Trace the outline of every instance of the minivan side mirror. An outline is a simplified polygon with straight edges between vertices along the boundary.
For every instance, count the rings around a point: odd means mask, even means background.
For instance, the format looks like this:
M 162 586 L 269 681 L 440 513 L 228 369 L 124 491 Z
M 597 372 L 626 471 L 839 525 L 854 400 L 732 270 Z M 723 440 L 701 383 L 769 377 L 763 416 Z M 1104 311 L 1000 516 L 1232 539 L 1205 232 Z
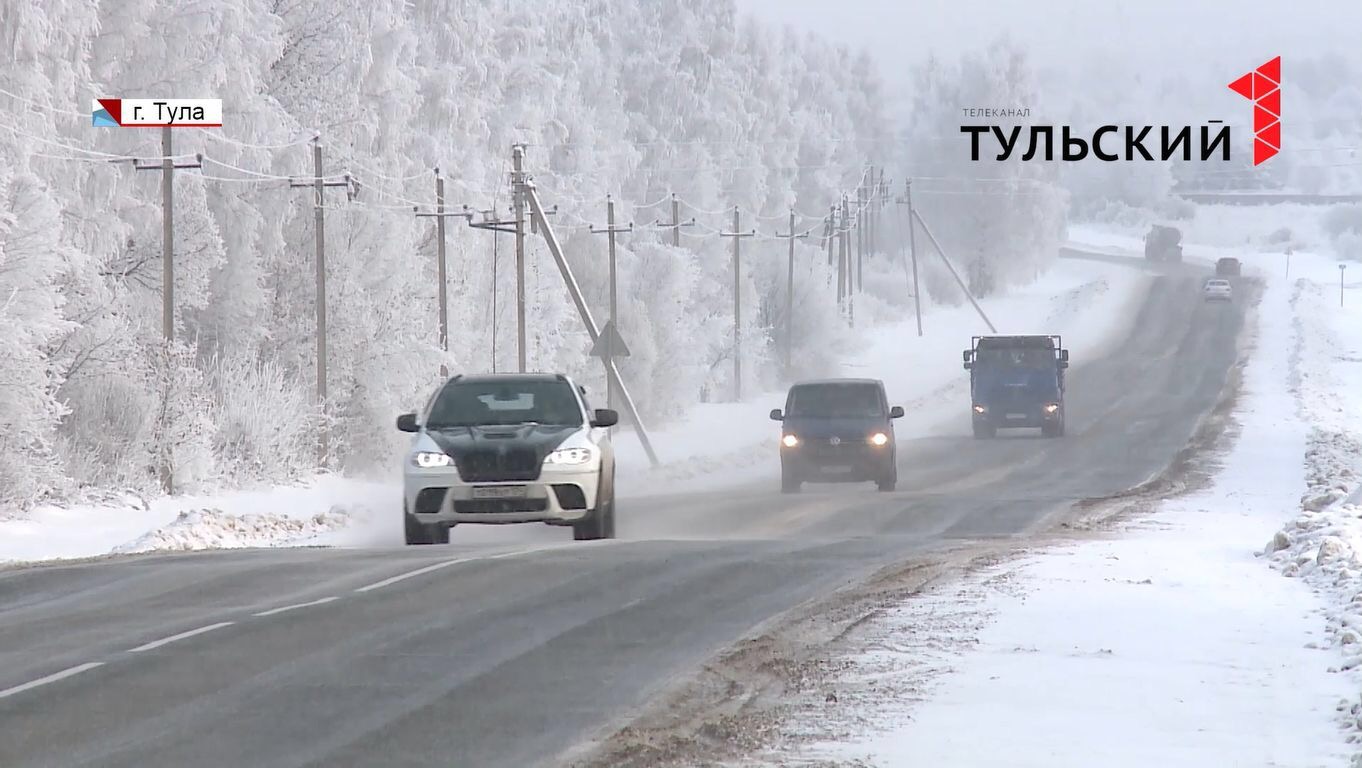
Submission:
M 771 420 L 778 421 L 783 421 L 784 417 L 783 413 L 781 409 L 772 409 L 769 415 Z
M 1069 350 L 1065 349 L 1061 349 L 1059 355 L 1060 353 L 1060 361 L 1066 363 L 1069 361 Z
M 904 417 L 905 413 L 904 409 L 900 406 L 893 406 L 890 410 L 889 415 L 890 419 L 896 419 Z
M 972 350 L 963 350 L 962 356 L 963 362 L 967 363 L 971 362 Z
M 403 432 L 412 433 L 418 432 L 420 428 L 415 413 L 404 413 L 397 417 L 396 424 L 398 430 Z
M 611 427 L 617 425 L 619 421 L 619 416 L 617 411 L 610 409 L 596 409 L 591 420 L 591 426 L 600 428 Z

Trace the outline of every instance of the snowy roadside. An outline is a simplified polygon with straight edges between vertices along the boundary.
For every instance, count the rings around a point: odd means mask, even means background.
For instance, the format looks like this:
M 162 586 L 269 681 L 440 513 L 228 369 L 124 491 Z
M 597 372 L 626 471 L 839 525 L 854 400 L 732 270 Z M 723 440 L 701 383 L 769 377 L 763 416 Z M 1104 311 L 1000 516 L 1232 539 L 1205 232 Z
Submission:
M 1362 736 L 1362 513 L 1340 499 L 1357 485 L 1358 438 L 1361 434 L 1362 306 L 1339 310 L 1335 262 L 1303 254 L 1293 268 L 1294 283 L 1270 278 L 1258 314 L 1256 349 L 1246 370 L 1235 415 L 1240 432 L 1210 488 L 1161 503 L 1157 511 L 1108 538 L 1064 544 L 984 568 L 957 582 L 937 586 L 861 626 L 831 666 L 845 671 L 799 701 L 775 745 L 740 765 L 939 765 L 1078 766 L 1345 765 Z M 1288 579 L 1262 566 L 1263 544 L 1294 509 L 1303 511 L 1269 546 L 1272 562 Z
M 390 511 L 401 491 L 396 475 L 386 480 L 362 480 L 325 476 L 299 486 L 202 496 L 186 496 L 64 508 L 40 506 L 23 519 L 0 521 L 0 563 L 79 558 L 140 551 L 289 546 L 382 546 L 400 544 L 400 528 Z M 684 488 L 700 477 L 707 487 L 720 487 L 778 471 L 777 428 L 768 418 L 770 409 L 783 405 L 784 391 L 772 391 L 735 404 L 698 404 L 683 420 L 650 433 L 663 465 L 651 470 L 637 440 L 624 429 L 617 437 L 621 494 L 637 498 Z M 918 338 L 913 319 L 875 329 L 859 351 L 842 364 L 841 375 L 883 378 L 893 402 L 904 405 L 909 415 L 895 426 L 901 438 L 930 433 L 946 424 L 960 425 L 966 413 L 966 379 L 957 362 L 970 332 L 985 332 L 982 322 L 968 305 L 924 308 L 924 337 Z M 1037 282 L 983 303 L 994 324 L 1004 333 L 1062 333 L 1078 365 L 1123 333 L 1146 286 L 1147 275 L 1116 265 L 1060 261 Z

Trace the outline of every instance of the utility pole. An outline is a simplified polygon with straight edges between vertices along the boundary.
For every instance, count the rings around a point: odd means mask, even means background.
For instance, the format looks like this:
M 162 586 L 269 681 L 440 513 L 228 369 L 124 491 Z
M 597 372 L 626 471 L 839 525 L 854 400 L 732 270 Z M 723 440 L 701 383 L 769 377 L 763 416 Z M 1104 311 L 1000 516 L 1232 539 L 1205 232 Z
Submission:
M 590 228 L 593 234 L 606 234 L 608 239 L 609 269 L 609 315 L 607 325 L 612 327 L 612 331 L 618 331 L 617 288 L 616 233 L 633 232 L 633 222 L 626 227 L 616 227 L 614 202 L 611 196 L 607 194 L 607 227 L 603 229 Z M 609 368 L 614 365 L 613 345 L 607 343 L 603 357 L 607 370 L 607 408 L 615 408 L 615 392 L 608 373 Z M 607 337 L 613 339 L 613 334 Z
M 947 268 L 976 311 L 984 321 L 992 333 L 996 335 L 997 331 L 951 263 L 941 246 L 919 214 L 914 211 L 913 215 L 917 223 L 921 226 L 945 264 Z
M 741 232 L 740 217 L 740 209 L 735 205 L 733 211 L 733 230 L 727 233 L 721 232 L 720 237 L 733 237 L 733 271 L 734 325 L 733 345 L 734 379 L 734 402 L 740 402 L 742 398 L 741 357 L 741 278 L 740 244 L 742 239 L 756 236 L 755 229 L 747 233 Z
M 290 180 L 290 187 L 313 187 L 314 196 L 316 321 L 316 396 L 322 422 L 319 432 L 319 464 L 325 468 L 328 462 L 329 446 L 328 426 L 325 419 L 327 398 L 327 351 L 324 192 L 327 187 L 345 187 L 352 200 L 354 192 L 351 177 L 347 174 L 340 180 L 327 180 L 323 175 L 322 148 L 319 137 L 313 137 L 314 176 L 310 182 L 297 179 Z
M 877 223 L 875 202 L 876 198 L 876 180 L 874 167 L 872 164 L 867 175 L 868 181 L 865 186 L 865 222 L 864 251 L 868 256 L 873 257 Z M 860 279 L 860 290 L 863 290 L 863 279 Z
M 1341 262 L 1338 266 L 1340 273 L 1340 307 L 1344 307 L 1344 276 L 1347 265 Z
M 867 231 L 864 225 L 867 219 L 866 188 L 863 184 L 857 187 L 857 196 L 858 206 L 855 218 L 856 228 L 855 292 L 863 292 L 863 262 Z
M 160 163 L 148 162 L 144 164 L 134 159 L 134 169 L 139 170 L 156 170 L 162 172 L 161 183 L 163 215 L 162 326 L 166 358 L 168 366 L 174 337 L 174 230 L 173 226 L 174 188 L 173 178 L 175 169 L 194 169 L 201 168 L 202 155 L 196 155 L 194 162 L 176 163 L 173 158 L 172 126 L 162 126 Z M 160 478 L 163 489 L 167 494 L 173 493 L 173 467 L 168 456 L 162 456 L 159 468 Z M 167 386 L 174 374 L 167 370 Z
M 916 257 L 914 211 L 911 198 L 911 179 L 905 181 L 905 197 L 895 202 L 899 205 L 906 205 L 908 209 L 908 223 L 909 247 L 911 255 L 913 291 L 918 334 L 920 338 L 923 334 L 921 312 L 921 292 L 918 280 L 918 262 Z
M 848 246 L 849 218 L 847 197 L 843 194 L 839 223 L 837 229 L 838 252 L 837 259 L 837 273 L 838 290 L 837 295 L 840 312 L 845 318 L 847 311 L 848 285 Z
M 472 215 L 466 204 L 459 213 L 447 213 L 445 208 L 444 181 L 438 167 L 434 169 L 436 188 L 436 207 L 434 213 L 422 213 L 414 207 L 414 212 L 417 217 L 435 218 L 437 226 L 437 260 L 439 343 L 442 352 L 448 354 L 448 313 L 447 290 L 446 230 L 445 220 L 452 217 L 470 220 Z M 446 363 L 443 359 L 440 366 L 441 378 L 449 376 Z
M 537 191 L 528 179 L 523 179 L 516 186 L 535 221 L 537 230 L 543 237 L 550 253 L 560 271 L 565 285 L 593 344 L 599 342 L 601 330 L 597 327 L 578 284 L 565 257 L 560 244 L 547 218 L 547 213 L 539 200 Z M 628 416 L 653 467 L 657 467 L 660 463 L 653 449 L 642 420 L 616 366 L 612 362 L 607 368 L 607 375 L 611 378 L 620 394 Z
M 809 237 L 810 231 L 799 234 L 795 233 L 796 214 L 792 207 L 789 213 L 789 232 L 784 234 L 777 233 L 777 238 L 783 238 L 789 240 L 787 283 L 786 310 L 785 316 L 786 322 L 786 335 L 784 347 L 784 360 L 787 376 L 792 368 L 793 324 L 794 311 L 793 306 L 795 240 Z
M 827 253 L 827 263 L 830 268 L 834 263 L 834 235 L 838 233 L 837 224 L 837 206 L 834 204 L 829 207 L 828 224 L 824 243 Z M 841 287 L 839 282 L 838 291 L 839 300 L 840 296 Z
M 521 192 L 525 179 L 523 168 L 524 146 L 518 144 L 513 146 L 513 196 L 515 228 L 517 331 L 518 369 L 520 373 L 526 372 L 527 364 L 525 289 L 525 259 L 524 200 Z
M 666 226 L 655 220 L 654 226 L 661 228 L 670 229 L 672 232 L 672 246 L 679 248 L 681 243 L 680 238 L 680 231 L 681 227 L 688 227 L 697 225 L 694 217 L 690 220 L 686 222 L 680 222 L 680 201 L 674 193 L 671 196 L 671 223 Z

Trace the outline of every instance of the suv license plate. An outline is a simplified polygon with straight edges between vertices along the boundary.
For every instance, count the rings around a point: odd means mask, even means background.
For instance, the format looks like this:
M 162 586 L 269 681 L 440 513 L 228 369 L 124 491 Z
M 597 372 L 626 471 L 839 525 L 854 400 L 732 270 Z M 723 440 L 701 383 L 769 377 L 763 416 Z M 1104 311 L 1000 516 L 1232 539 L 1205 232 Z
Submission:
M 831 466 L 827 466 L 823 467 L 823 471 L 829 474 L 845 474 L 851 472 L 852 468 L 851 466 L 843 465 L 835 465 Z
M 1027 415 L 1023 413 L 1007 413 L 1006 418 L 1014 420 L 1025 419 L 1027 418 Z
M 493 499 L 526 498 L 528 490 L 526 486 L 492 486 L 474 487 L 471 494 L 473 499 Z

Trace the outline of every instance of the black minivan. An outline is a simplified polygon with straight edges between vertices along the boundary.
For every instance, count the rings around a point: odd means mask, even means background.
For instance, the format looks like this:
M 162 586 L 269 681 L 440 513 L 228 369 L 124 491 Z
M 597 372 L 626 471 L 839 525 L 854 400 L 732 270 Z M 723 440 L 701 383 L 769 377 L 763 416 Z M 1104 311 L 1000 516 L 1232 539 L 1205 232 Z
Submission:
M 896 443 L 892 420 L 905 415 L 901 406 L 888 406 L 883 381 L 872 379 L 827 379 L 798 382 L 788 391 L 785 409 L 772 410 L 769 417 L 783 423 L 780 445 L 783 493 L 797 493 L 804 482 L 875 482 L 880 491 L 893 491 L 897 482 Z

